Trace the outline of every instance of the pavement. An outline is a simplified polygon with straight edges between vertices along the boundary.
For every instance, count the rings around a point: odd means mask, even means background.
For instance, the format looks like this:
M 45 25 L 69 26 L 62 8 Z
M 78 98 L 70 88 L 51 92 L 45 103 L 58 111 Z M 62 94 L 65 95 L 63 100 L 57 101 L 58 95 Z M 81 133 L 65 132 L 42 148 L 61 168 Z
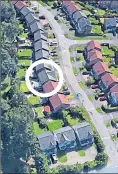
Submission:
M 72 69 L 72 65 L 70 61 L 70 57 L 69 48 L 70 46 L 76 44 L 80 45 L 87 44 L 88 41 L 89 43 L 89 40 L 70 40 L 66 38 L 65 37 L 63 32 L 60 26 L 54 18 L 54 17 L 50 11 L 49 11 L 44 7 L 39 4 L 35 1 L 32 1 L 32 5 L 33 4 L 39 8 L 40 12 L 45 15 L 45 16 L 49 22 L 57 38 L 58 42 L 61 52 L 61 62 L 62 70 L 64 74 L 64 76 L 72 91 L 76 96 L 77 93 L 81 93 L 82 97 L 79 99 L 78 100 L 78 104 L 81 105 L 85 106 L 85 107 L 87 110 L 91 119 L 97 130 L 102 139 L 105 146 L 106 153 L 108 154 L 109 158 L 108 166 L 111 167 L 117 167 L 118 165 L 118 153 L 107 129 L 104 123 L 102 115 L 97 112 L 94 106 L 90 100 L 88 98 L 85 92 L 80 87 L 74 74 Z M 118 45 L 118 40 L 116 39 L 114 40 L 99 40 L 100 43 L 109 43 L 114 45 Z

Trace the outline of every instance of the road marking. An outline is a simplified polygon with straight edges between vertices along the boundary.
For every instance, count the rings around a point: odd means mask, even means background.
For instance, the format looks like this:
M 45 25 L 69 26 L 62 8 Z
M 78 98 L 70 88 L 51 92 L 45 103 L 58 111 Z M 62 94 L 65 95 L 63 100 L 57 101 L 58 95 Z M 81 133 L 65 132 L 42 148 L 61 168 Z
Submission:
M 108 137 L 100 138 L 103 140 L 107 139 L 111 139 L 111 137 L 109 135 Z

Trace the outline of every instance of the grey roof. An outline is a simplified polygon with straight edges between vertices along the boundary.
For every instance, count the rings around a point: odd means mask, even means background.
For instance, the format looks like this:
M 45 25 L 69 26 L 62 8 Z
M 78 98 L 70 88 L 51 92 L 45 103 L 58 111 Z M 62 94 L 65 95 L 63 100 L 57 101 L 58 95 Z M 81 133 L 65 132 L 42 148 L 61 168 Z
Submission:
M 30 25 L 31 32 L 34 33 L 39 30 L 42 30 L 43 32 L 43 27 L 41 23 L 36 21 L 34 23 Z
M 40 51 L 35 52 L 35 60 L 39 60 L 44 58 L 45 59 L 50 59 L 49 56 L 49 51 L 41 49 L 42 50 L 38 50 Z
M 31 13 L 34 14 L 34 11 L 30 8 L 25 6 L 25 7 L 22 8 L 20 12 L 23 16 L 29 15 L 27 14 Z
M 76 137 L 75 136 L 74 130 L 69 126 L 65 127 L 64 127 L 60 129 L 56 130 L 53 132 L 56 140 L 59 144 L 65 143 L 63 142 L 67 141 L 75 141 Z
M 41 65 L 37 65 L 35 68 L 37 72 L 37 73 L 44 69 L 48 69 L 51 70 L 52 69 L 51 65 L 45 64 L 39 64 Z
M 39 29 L 38 31 L 34 33 L 34 41 L 37 41 L 42 39 L 43 40 L 48 41 L 48 38 L 41 33 Z
M 39 20 L 34 14 L 30 13 L 26 16 L 25 17 L 25 18 L 28 24 L 30 24 L 35 21 L 39 21 Z
M 116 19 L 114 18 L 105 18 L 104 20 L 104 24 L 106 28 L 109 26 L 116 26 Z
M 54 71 L 46 70 L 46 69 L 42 71 L 37 74 L 38 76 L 38 78 L 42 85 L 50 80 L 55 81 L 57 81 L 57 79 L 56 79 Z
M 42 49 L 50 51 L 49 50 L 49 48 L 47 42 L 43 40 L 40 40 L 34 43 L 34 50 L 37 51 Z
M 38 138 L 41 150 L 45 151 L 46 150 L 50 149 L 54 147 L 56 147 L 56 141 L 55 141 L 53 133 L 52 133 L 49 131 L 46 132 L 41 134 L 40 134 L 37 136 Z
M 91 127 L 89 123 L 88 122 L 84 122 L 73 126 L 73 128 L 75 131 L 80 141 L 84 139 L 86 139 L 91 135 L 93 135 L 93 132 Z
M 85 14 L 82 12 L 78 10 L 78 12 L 77 10 L 74 14 L 73 12 L 73 18 L 75 22 L 76 22 L 83 17 L 86 18 L 87 18 Z

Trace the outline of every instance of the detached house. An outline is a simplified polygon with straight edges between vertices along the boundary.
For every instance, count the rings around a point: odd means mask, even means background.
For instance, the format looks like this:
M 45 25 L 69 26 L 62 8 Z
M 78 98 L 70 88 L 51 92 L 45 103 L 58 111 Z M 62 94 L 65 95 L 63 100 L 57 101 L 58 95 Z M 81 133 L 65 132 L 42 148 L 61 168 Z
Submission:
M 21 1 L 16 1 L 18 2 L 14 3 L 14 5 L 18 13 L 19 13 L 19 12 L 22 8 L 26 6 L 27 8 L 27 4 L 25 2 Z
M 100 81 L 99 84 L 100 88 L 105 91 L 105 90 L 109 90 L 111 88 L 115 85 L 118 84 L 118 80 L 115 76 L 114 74 L 106 73 L 106 74 L 102 76 Z
M 108 100 L 111 105 L 114 106 L 118 106 L 118 84 L 117 84 L 111 88 L 107 95 Z
M 46 83 L 43 85 L 43 91 L 46 93 L 48 93 L 52 91 L 57 87 L 58 83 L 59 82 L 52 81 L 50 81 Z M 59 92 L 58 91 L 58 93 L 59 93 Z
M 70 126 L 68 126 L 57 130 L 53 132 L 54 134 L 55 139 L 57 143 L 57 147 L 61 150 L 63 150 L 72 149 L 76 147 L 76 139 L 74 131 Z
M 49 98 L 49 102 L 53 112 L 55 112 L 55 113 L 62 109 L 64 109 L 69 108 L 70 104 L 69 106 L 69 102 L 65 95 L 61 94 L 57 94 L 53 95 L 53 96 Z
M 100 51 L 96 50 L 93 50 L 89 52 L 88 53 L 86 60 L 87 66 L 90 67 L 94 65 L 95 64 L 100 61 L 101 63 L 103 60 L 102 53 Z
M 115 31 L 116 31 L 116 27 L 117 23 L 116 22 L 116 18 L 105 18 L 104 21 L 104 29 L 108 31 L 114 30 Z
M 96 41 L 92 41 L 88 42 L 88 43 L 85 49 L 88 54 L 89 51 L 96 50 L 101 51 L 102 49 L 100 43 Z
M 65 12 L 67 12 L 67 8 L 69 5 L 74 3 L 74 1 L 68 0 L 64 0 L 62 3 L 62 10 Z
M 85 122 L 78 124 L 73 126 L 73 128 L 75 132 L 77 140 L 79 147 L 91 146 L 93 144 L 94 140 L 93 132 L 91 127 L 89 123 Z
M 106 74 L 106 73 L 110 73 L 110 69 L 108 67 L 106 63 L 102 62 L 98 61 L 100 62 L 97 62 L 94 66 L 93 64 L 92 71 L 93 76 L 96 80 L 100 80 L 102 76 Z
M 47 154 L 45 155 L 49 155 L 48 156 L 57 152 L 56 145 L 56 143 L 53 133 L 49 132 L 51 131 L 46 131 L 48 132 L 45 132 L 41 134 L 39 134 L 37 138 L 38 138 L 40 146 L 40 149 L 45 153 Z

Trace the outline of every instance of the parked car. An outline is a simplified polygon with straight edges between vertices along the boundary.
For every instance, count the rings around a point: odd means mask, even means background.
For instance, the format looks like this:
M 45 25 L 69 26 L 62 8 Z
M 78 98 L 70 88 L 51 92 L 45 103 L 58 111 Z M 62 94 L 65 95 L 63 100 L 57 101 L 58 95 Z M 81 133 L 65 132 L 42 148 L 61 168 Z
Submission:
M 58 160 L 56 154 L 52 154 L 51 157 L 53 163 L 57 163 Z
M 45 16 L 43 15 L 38 17 L 40 18 L 38 19 L 45 19 Z
M 51 51 L 51 53 L 58 53 L 55 51 Z
M 116 129 L 118 129 L 118 123 L 116 123 L 115 126 Z
M 97 95 L 100 97 L 104 96 L 104 92 L 102 92 Z
M 34 10 L 37 10 L 37 7 L 35 6 L 31 8 Z
M 105 95 L 104 97 L 103 95 L 101 98 L 100 96 L 100 101 L 105 101 L 106 99 Z
M 55 53 L 51 53 L 51 56 L 57 56 L 59 54 Z
M 98 85 L 91 85 L 91 88 L 94 89 L 98 88 Z
M 54 19 L 57 20 L 59 19 L 58 16 L 55 16 Z
M 64 91 L 63 94 L 66 95 L 70 95 L 70 91 Z

